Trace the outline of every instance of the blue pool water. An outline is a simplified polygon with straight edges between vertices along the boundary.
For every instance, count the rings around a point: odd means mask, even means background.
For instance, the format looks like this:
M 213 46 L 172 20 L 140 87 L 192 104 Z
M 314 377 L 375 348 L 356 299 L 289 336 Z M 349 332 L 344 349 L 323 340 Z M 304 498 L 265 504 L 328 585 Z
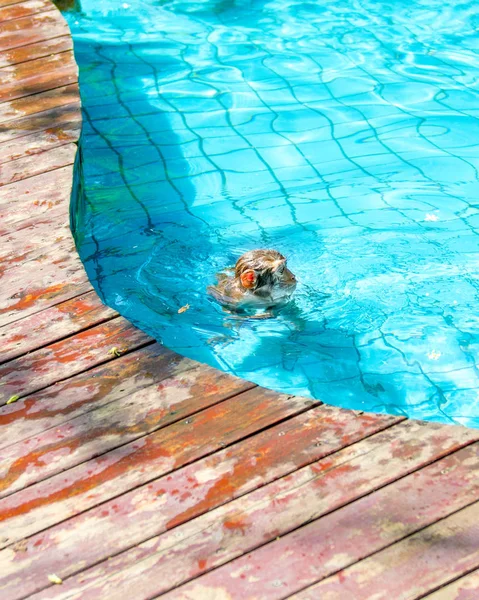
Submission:
M 79 64 L 84 123 L 72 211 L 72 223 L 80 255 L 101 298 L 141 328 L 177 352 L 279 391 L 310 396 L 345 407 L 479 426 L 479 317 L 478 312 L 479 228 L 479 5 L 448 0 L 385 1 L 201 0 L 196 1 L 152 0 L 81 0 L 81 12 L 67 13 Z M 205 294 L 216 272 L 232 264 L 242 252 L 263 245 L 285 253 L 299 282 L 294 301 L 273 320 L 248 320 L 229 316 Z M 187 304 L 192 308 L 180 314 L 177 309 Z

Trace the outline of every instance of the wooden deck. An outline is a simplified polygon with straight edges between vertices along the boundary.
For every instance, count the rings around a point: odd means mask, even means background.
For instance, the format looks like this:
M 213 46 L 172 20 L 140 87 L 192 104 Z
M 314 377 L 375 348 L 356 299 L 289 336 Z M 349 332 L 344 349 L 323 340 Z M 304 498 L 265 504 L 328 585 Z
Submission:
M 478 600 L 479 592 L 479 431 L 414 422 L 391 416 L 359 414 L 264 390 L 171 353 L 101 304 L 89 284 L 69 234 L 68 213 L 73 164 L 81 121 L 76 72 L 67 25 L 49 0 L 0 0 L 0 345 L 0 402 L 0 597 L 4 600 L 27 598 L 132 599 L 172 598 L 213 600 L 286 598 L 332 600 Z M 63 579 L 63 585 L 50 583 L 52 573 Z M 121 357 L 109 352 L 114 347 L 122 349 Z

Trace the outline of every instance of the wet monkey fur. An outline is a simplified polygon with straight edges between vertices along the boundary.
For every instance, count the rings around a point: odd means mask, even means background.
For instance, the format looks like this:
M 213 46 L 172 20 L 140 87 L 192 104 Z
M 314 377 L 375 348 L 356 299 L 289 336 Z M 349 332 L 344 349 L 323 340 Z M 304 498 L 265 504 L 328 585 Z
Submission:
M 263 249 L 257 249 L 245 253 L 238 260 L 233 270 L 217 274 L 218 283 L 208 288 L 209 294 L 225 307 L 235 310 L 242 309 L 271 309 L 282 305 L 288 302 L 296 287 L 296 279 L 292 272 L 287 268 L 287 261 L 285 257 L 275 250 Z

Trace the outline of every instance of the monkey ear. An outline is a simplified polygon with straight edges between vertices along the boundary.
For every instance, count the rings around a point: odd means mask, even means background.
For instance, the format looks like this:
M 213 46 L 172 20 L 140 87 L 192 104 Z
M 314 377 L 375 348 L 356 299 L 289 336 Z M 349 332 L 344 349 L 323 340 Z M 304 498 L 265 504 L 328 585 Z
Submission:
M 254 270 L 249 269 L 249 270 L 244 271 L 240 276 L 241 283 L 243 287 L 247 289 L 251 289 L 255 287 L 257 279 L 257 278 L 256 274 Z

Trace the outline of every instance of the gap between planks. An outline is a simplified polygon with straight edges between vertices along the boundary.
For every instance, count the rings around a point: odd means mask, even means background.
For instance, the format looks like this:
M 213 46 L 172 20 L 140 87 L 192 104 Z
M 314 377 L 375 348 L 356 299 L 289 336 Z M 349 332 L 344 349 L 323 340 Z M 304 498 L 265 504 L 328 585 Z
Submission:
M 348 504 L 366 495 L 369 495 L 388 484 L 396 481 L 400 478 L 420 470 L 426 465 L 434 463 L 442 458 L 468 444 L 468 439 L 465 430 L 459 432 L 457 428 L 442 428 L 442 435 L 439 431 L 439 439 L 434 439 L 434 435 L 430 430 L 426 429 L 426 433 L 430 436 L 429 442 L 423 450 L 424 456 L 414 458 L 415 452 L 413 448 L 408 448 L 405 452 L 403 457 L 398 457 L 394 452 L 399 433 L 396 428 L 403 427 L 403 432 L 409 430 L 407 439 L 414 440 L 424 424 L 413 423 L 408 421 L 401 424 L 389 424 L 389 428 L 382 433 L 370 435 L 368 438 L 364 438 L 348 447 L 344 447 L 330 455 L 326 453 L 326 458 L 321 458 L 316 466 L 311 464 L 299 471 L 293 471 L 299 467 L 292 465 L 293 473 L 276 481 L 270 480 L 276 474 L 269 469 L 267 471 L 270 482 L 267 486 L 257 480 L 253 488 L 264 485 L 252 493 L 255 495 L 247 500 L 253 507 L 258 505 L 257 496 L 262 497 L 266 496 L 266 503 L 274 507 L 278 518 L 283 519 L 284 505 L 279 498 L 278 493 L 284 494 L 292 496 L 297 506 L 305 513 L 301 518 L 303 523 L 327 513 L 336 508 L 344 504 Z M 221 525 L 222 519 L 221 515 L 226 511 L 227 514 L 231 513 L 230 519 L 238 519 L 238 509 L 235 508 L 236 504 L 229 505 L 230 496 L 225 503 L 223 512 L 214 511 L 206 514 L 205 519 L 210 524 L 209 526 L 196 522 L 191 521 L 196 515 L 187 512 L 179 523 L 172 523 L 169 529 L 178 527 L 181 522 L 181 531 L 186 528 L 187 532 L 191 527 L 200 529 L 198 531 L 208 531 L 211 526 Z M 308 478 L 314 483 L 315 480 L 322 484 L 318 490 L 321 497 L 328 494 L 333 494 L 331 501 L 337 505 L 327 508 L 325 513 L 321 506 L 316 506 L 317 502 L 312 502 L 313 498 L 309 497 L 305 492 L 296 494 L 297 488 L 301 489 L 301 481 L 308 486 Z M 177 472 L 176 479 L 171 484 L 171 488 L 178 487 L 181 489 L 188 489 L 189 483 L 189 479 L 177 478 L 183 470 L 195 473 L 201 472 L 201 465 L 205 461 L 215 461 L 216 466 L 219 467 L 225 463 L 225 457 L 215 456 L 202 460 L 200 464 L 197 463 L 191 469 L 191 465 Z M 61 560 L 60 556 L 56 557 L 55 567 L 65 570 L 60 570 L 60 574 L 65 578 L 75 566 L 75 560 L 80 560 L 77 556 L 77 551 L 73 550 L 73 554 L 67 551 L 65 559 Z M 128 562 L 135 563 L 142 562 L 152 552 L 156 552 L 155 546 L 150 538 L 146 538 L 148 542 L 133 550 L 133 555 Z M 341 481 L 341 477 L 347 475 L 349 478 L 348 471 L 344 471 L 344 467 L 349 461 L 344 461 L 344 455 L 348 456 L 353 459 L 360 470 L 355 477 L 358 485 L 354 485 L 354 476 L 352 481 Z M 378 469 L 376 464 L 384 455 L 384 447 L 391 454 L 394 467 L 394 472 L 386 473 L 384 469 Z M 375 444 L 378 456 L 372 463 L 364 460 L 364 451 L 360 451 L 361 446 Z M 324 406 L 305 413 L 312 415 L 313 411 L 317 412 L 322 410 L 331 413 L 334 419 L 338 419 L 338 414 L 347 414 L 349 418 L 357 415 L 351 411 L 341 411 L 332 407 L 324 407 Z M 183 534 L 178 538 L 178 533 L 168 531 L 167 534 L 164 530 L 159 539 L 166 535 L 174 540 L 173 546 L 177 544 L 177 539 L 190 539 L 188 534 Z M 235 534 L 240 535 L 240 540 L 245 540 L 249 539 L 244 531 L 239 531 L 243 528 L 238 523 L 238 527 L 229 527 L 227 528 L 231 535 Z M 100 536 L 108 542 L 107 553 L 104 558 L 108 558 L 112 553 L 113 538 L 117 537 L 110 532 L 110 536 Z M 170 486 L 165 480 L 165 476 L 153 484 L 154 488 L 159 489 L 166 487 L 168 490 Z M 146 570 L 141 577 L 134 580 L 140 585 L 148 578 L 147 574 L 149 571 L 151 564 L 144 564 Z M 252 519 L 253 529 L 259 537 L 264 534 L 265 527 L 257 527 L 255 519 Z M 100 527 L 101 521 L 93 515 L 102 507 L 95 507 L 91 516 L 92 523 L 96 524 L 95 527 Z M 80 523 L 76 525 L 71 525 L 73 531 L 79 535 L 86 527 L 81 525 L 82 520 L 80 517 Z M 180 564 L 188 555 L 187 547 L 179 550 L 179 556 Z M 35 536 L 31 541 L 31 546 L 33 553 L 35 543 L 39 544 L 41 538 Z M 250 444 L 257 444 L 260 436 L 255 435 L 250 438 Z M 274 538 L 283 533 L 274 531 L 274 522 L 269 527 L 273 527 L 273 532 L 268 534 Z M 240 460 L 242 455 L 238 458 L 238 451 L 233 451 L 232 447 L 230 456 Z M 113 569 L 118 566 L 113 559 L 106 562 Z M 280 461 L 279 465 L 283 470 L 288 468 L 286 461 Z M 278 498 L 277 502 L 270 503 L 268 494 Z M 140 504 L 142 506 L 141 510 L 147 510 L 145 497 Z M 162 509 L 156 508 L 156 513 L 160 510 L 160 514 L 165 514 L 164 518 L 166 519 L 165 506 Z M 266 436 L 272 429 L 276 429 L 276 437 L 278 434 L 278 427 L 270 428 L 264 432 Z M 153 519 L 154 507 L 151 507 L 152 513 L 151 517 L 144 523 L 144 526 Z M 45 546 L 40 555 L 41 560 L 49 554 L 45 552 Z M 224 542 L 220 551 L 224 552 L 225 548 L 229 547 L 229 543 Z M 126 495 L 131 497 L 138 493 L 138 491 L 132 490 Z M 64 534 L 58 534 L 57 540 L 66 540 Z M 240 486 L 239 497 L 241 497 L 244 491 L 244 485 Z M 314 428 L 312 432 L 317 432 L 314 420 L 309 426 Z M 448 434 L 450 436 L 448 448 L 444 447 Z M 65 556 L 65 548 L 57 550 L 62 556 Z M 249 476 L 254 481 L 258 479 L 250 471 Z M 162 544 L 162 548 L 171 548 L 171 544 Z M 203 507 L 202 510 L 211 510 L 215 506 Z M 168 568 L 168 572 L 175 573 L 175 567 Z M 125 557 L 119 557 L 120 566 L 126 566 L 121 564 Z M 324 478 L 331 480 L 328 485 L 323 482 Z M 151 574 L 150 584 L 153 578 L 158 579 L 154 573 Z M 407 454 L 411 453 L 410 458 L 411 462 L 408 465 Z M 371 426 L 374 424 L 374 420 L 369 415 Z M 379 429 L 379 423 L 377 420 L 374 425 Z M 286 517 L 292 516 L 296 513 L 293 511 L 290 516 L 287 512 Z M 78 536 L 75 540 L 71 540 L 71 544 L 78 541 Z M 387 425 L 384 419 L 382 424 L 383 428 Z M 213 531 L 212 535 L 217 541 L 217 536 Z M 297 418 L 286 421 L 290 424 Z M 171 498 L 171 489 L 166 498 Z M 294 484 L 295 481 L 300 484 L 300 488 Z M 55 537 L 51 537 L 52 544 L 54 544 Z M 222 455 L 228 450 L 224 450 L 219 453 Z M 290 526 L 289 521 L 286 527 L 286 531 Z M 43 570 L 49 567 L 43 564 Z M 125 578 L 131 580 L 127 573 Z M 274 450 L 281 452 L 281 449 L 277 448 Z M 87 512 L 83 518 L 89 517 Z M 92 574 L 92 580 L 97 579 Z M 268 444 L 270 448 L 272 438 Z M 80 563 L 84 566 L 83 559 Z M 263 510 L 260 506 L 257 510 Z M 284 532 L 285 523 L 282 527 Z M 115 511 L 112 512 L 112 519 Z M 339 493 L 339 498 L 335 497 Z M 154 523 L 156 527 L 159 523 Z M 144 534 L 144 529 L 142 526 L 142 531 Z M 293 444 L 292 448 L 297 447 Z M 368 456 L 372 457 L 371 452 Z M 24 576 L 28 577 L 27 572 Z M 113 504 L 110 501 L 108 505 Z M 79 572 L 83 571 L 82 567 Z M 430 449 L 434 446 L 434 450 Z M 130 538 L 130 534 L 126 537 Z M 153 488 L 152 493 L 155 493 Z M 147 597 L 152 597 L 151 594 Z
M 315 586 L 318 582 L 354 567 L 363 561 L 375 556 L 473 505 L 479 506 L 477 499 L 479 482 L 462 462 L 473 457 L 478 464 L 478 446 L 476 442 L 378 488 L 298 526 L 240 555 L 191 577 L 178 588 L 174 584 L 175 596 L 164 592 L 154 597 L 177 598 L 215 597 L 215 592 L 221 590 L 229 600 L 240 600 L 251 597 L 273 600 L 278 597 L 273 582 L 277 582 L 282 597 L 301 597 L 301 592 Z M 460 468 L 453 476 L 453 485 L 448 488 L 448 479 L 440 473 L 451 464 Z M 307 566 L 302 564 L 307 556 L 301 550 L 313 546 L 319 556 L 311 555 Z M 261 519 L 259 506 L 246 520 Z M 469 488 L 461 489 L 463 475 L 470 476 Z M 416 517 L 414 513 L 418 505 L 429 508 Z M 204 596 L 196 596 L 192 591 L 201 588 Z M 203 556 L 208 556 L 209 547 L 203 549 Z M 134 565 L 129 574 L 133 580 Z M 313 598 L 324 597 L 317 592 Z M 353 590 L 350 596 L 356 598 Z M 196 557 L 201 553 L 196 549 Z M 248 582 L 248 574 L 253 577 Z M 289 562 L 288 569 L 283 568 Z
M 350 442 L 364 438 L 365 433 L 372 433 L 390 426 L 396 420 L 386 416 L 381 419 L 374 419 L 369 416 L 363 416 L 358 420 L 353 413 L 340 412 L 344 419 L 349 420 L 349 438 L 339 439 L 333 435 L 337 425 L 331 417 L 337 409 L 322 406 L 303 411 L 303 416 L 296 415 L 270 425 L 265 429 L 239 438 L 230 448 L 226 447 L 218 453 L 209 454 L 188 464 L 179 466 L 176 471 L 176 480 L 166 472 L 151 485 L 146 481 L 136 489 L 127 489 L 123 497 L 130 498 L 142 493 L 142 490 L 165 487 L 173 490 L 177 486 L 188 488 L 191 475 L 202 469 L 209 470 L 208 463 L 219 469 L 219 475 L 225 474 L 223 466 L 235 461 L 242 470 L 242 478 L 234 480 L 220 492 L 221 496 L 206 507 L 200 501 L 196 509 L 196 514 L 200 514 L 220 504 L 227 503 L 235 496 L 240 496 L 248 491 L 293 471 L 300 466 L 343 446 L 346 439 Z M 285 456 L 286 448 L 275 443 L 280 432 L 286 430 L 295 431 L 295 439 L 302 442 L 304 450 L 300 450 L 301 444 L 292 446 L 291 450 L 295 459 L 293 463 L 287 461 Z M 164 528 L 156 520 L 147 516 L 149 510 L 158 511 L 153 501 L 132 504 L 139 510 L 146 511 L 146 519 L 140 527 L 140 541 L 149 535 L 144 533 L 152 526 Z M 116 530 L 112 531 L 101 536 L 107 547 L 102 549 L 108 552 L 105 558 L 113 553 L 113 544 L 122 544 L 122 549 L 132 541 L 131 533 L 126 537 Z M 330 431 L 330 439 L 326 436 L 324 448 L 311 444 L 311 437 L 317 434 L 316 428 L 318 416 L 321 424 L 321 414 L 326 415 L 325 428 Z M 89 527 L 72 525 L 69 520 L 45 531 L 45 535 L 53 541 L 52 552 L 56 553 L 57 549 L 52 537 L 57 529 L 72 527 L 74 532 L 89 532 Z M 260 451 L 262 482 L 248 467 L 248 457 Z M 75 522 L 91 518 L 100 524 L 95 514 L 105 509 L 103 503 L 94 506 L 82 515 L 71 515 Z M 75 566 L 70 553 L 63 548 L 58 550 L 71 571 Z M 30 546 L 33 553 L 38 553 L 37 547 L 43 534 L 37 534 L 31 539 Z M 175 518 L 171 511 L 160 511 L 164 522 Z M 39 559 L 51 556 L 46 551 L 43 542 Z M 174 495 L 165 492 L 165 497 L 175 505 Z M 176 519 L 186 510 L 178 505 L 176 512 Z M 187 514 L 181 520 L 186 521 L 194 517 L 194 514 Z M 276 395 L 272 394 L 272 401 L 277 403 L 280 399 Z M 108 505 L 117 502 L 118 498 L 108 500 Z M 261 452 L 262 448 L 270 448 L 270 453 Z M 78 537 L 71 542 L 77 544 Z M 62 533 L 61 539 L 68 540 Z M 152 496 L 157 495 L 153 489 Z

